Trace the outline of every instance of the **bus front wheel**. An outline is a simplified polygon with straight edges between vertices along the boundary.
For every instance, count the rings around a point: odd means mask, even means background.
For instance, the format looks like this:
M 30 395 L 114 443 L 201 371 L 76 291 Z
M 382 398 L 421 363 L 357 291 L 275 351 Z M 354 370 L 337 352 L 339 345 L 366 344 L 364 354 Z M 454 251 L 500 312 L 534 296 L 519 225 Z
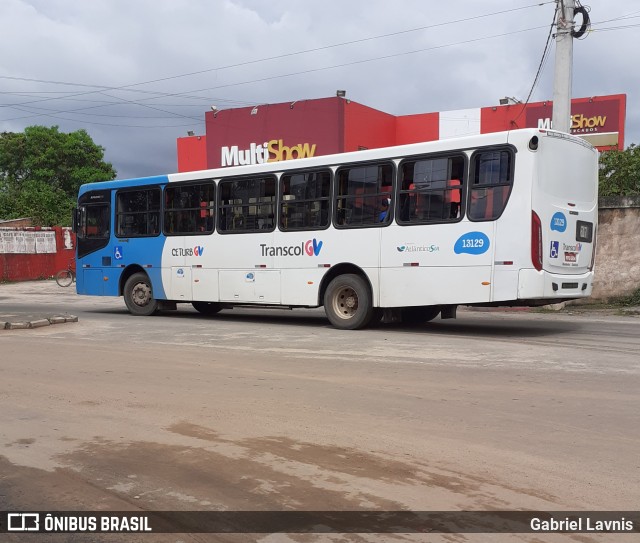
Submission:
M 340 329 L 356 330 L 366 327 L 372 319 L 374 312 L 369 286 L 363 278 L 354 274 L 346 274 L 334 278 L 329 284 L 324 297 L 325 312 L 331 324 Z
M 158 304 L 157 300 L 153 298 L 153 294 L 151 282 L 149 278 L 145 273 L 140 272 L 132 275 L 126 282 L 124 288 L 124 299 L 127 307 L 131 314 L 138 316 L 148 316 L 154 314 L 158 308 Z

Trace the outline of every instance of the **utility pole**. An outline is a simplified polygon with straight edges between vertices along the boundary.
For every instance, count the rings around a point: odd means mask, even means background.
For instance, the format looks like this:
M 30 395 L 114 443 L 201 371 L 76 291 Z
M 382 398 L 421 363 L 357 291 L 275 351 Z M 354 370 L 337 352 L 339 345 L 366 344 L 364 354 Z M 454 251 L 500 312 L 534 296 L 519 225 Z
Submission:
M 574 19 L 575 0 L 556 0 L 557 5 L 556 46 L 552 119 L 552 129 L 568 133 L 570 129 L 572 86 L 573 40 L 572 34 Z

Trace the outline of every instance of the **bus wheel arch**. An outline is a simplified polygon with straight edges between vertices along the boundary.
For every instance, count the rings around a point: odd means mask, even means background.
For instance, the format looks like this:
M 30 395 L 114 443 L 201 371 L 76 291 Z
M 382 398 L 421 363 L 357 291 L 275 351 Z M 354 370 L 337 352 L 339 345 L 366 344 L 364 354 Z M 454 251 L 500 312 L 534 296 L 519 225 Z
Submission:
M 324 277 L 320 291 L 320 298 L 324 306 L 326 315 L 332 325 L 340 329 L 360 329 L 366 327 L 372 320 L 375 315 L 371 283 L 366 275 L 361 269 L 351 265 L 339 265 Z
M 124 288 L 127 281 L 131 276 L 137 273 L 146 273 L 142 267 L 138 265 L 131 265 L 124 269 L 120 277 L 119 282 L 119 296 L 124 296 Z
M 326 290 L 333 279 L 340 275 L 349 274 L 361 275 L 368 284 L 370 289 L 372 292 L 372 286 L 365 272 L 359 267 L 350 263 L 341 263 L 331 267 L 327 273 L 322 278 L 318 292 L 318 305 L 322 306 L 324 301 Z
M 149 316 L 154 314 L 158 309 L 158 302 L 153 296 L 153 289 L 151 281 L 146 272 L 142 271 L 135 271 L 127 276 L 122 289 L 122 293 L 127 307 L 131 314 L 138 316 Z

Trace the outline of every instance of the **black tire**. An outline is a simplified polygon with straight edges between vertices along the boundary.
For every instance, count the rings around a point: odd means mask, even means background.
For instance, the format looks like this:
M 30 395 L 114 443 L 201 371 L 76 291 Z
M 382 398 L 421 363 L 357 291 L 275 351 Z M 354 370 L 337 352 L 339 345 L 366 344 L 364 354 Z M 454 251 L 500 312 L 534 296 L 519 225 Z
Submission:
M 131 314 L 138 316 L 149 316 L 154 314 L 158 309 L 158 302 L 153 296 L 152 284 L 146 273 L 140 272 L 134 274 L 126 281 L 123 294 L 126 305 Z
M 330 283 L 324 295 L 324 306 L 327 317 L 333 326 L 340 329 L 351 330 L 365 328 L 371 321 L 375 311 L 372 305 L 372 298 L 368 283 L 360 276 L 353 274 L 346 274 L 334 278 Z
M 222 309 L 221 304 L 214 302 L 192 302 L 192 306 L 200 313 L 206 315 L 213 315 L 218 313 Z
M 73 273 L 69 270 L 61 270 L 56 274 L 55 279 L 57 284 L 61 287 L 66 287 L 70 286 L 73 282 L 74 278 Z
M 402 322 L 408 324 L 421 324 L 433 320 L 439 315 L 441 310 L 439 306 L 416 306 L 412 307 L 405 307 L 402 311 Z

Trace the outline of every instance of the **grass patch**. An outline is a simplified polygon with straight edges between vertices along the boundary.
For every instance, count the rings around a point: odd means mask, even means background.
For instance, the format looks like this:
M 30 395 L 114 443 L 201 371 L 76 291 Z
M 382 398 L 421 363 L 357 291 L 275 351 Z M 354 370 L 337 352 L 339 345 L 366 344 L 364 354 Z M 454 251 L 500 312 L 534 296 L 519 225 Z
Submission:
M 636 306 L 640 306 L 640 287 L 635 292 L 627 296 L 621 298 L 617 300 L 617 303 L 625 307 Z

